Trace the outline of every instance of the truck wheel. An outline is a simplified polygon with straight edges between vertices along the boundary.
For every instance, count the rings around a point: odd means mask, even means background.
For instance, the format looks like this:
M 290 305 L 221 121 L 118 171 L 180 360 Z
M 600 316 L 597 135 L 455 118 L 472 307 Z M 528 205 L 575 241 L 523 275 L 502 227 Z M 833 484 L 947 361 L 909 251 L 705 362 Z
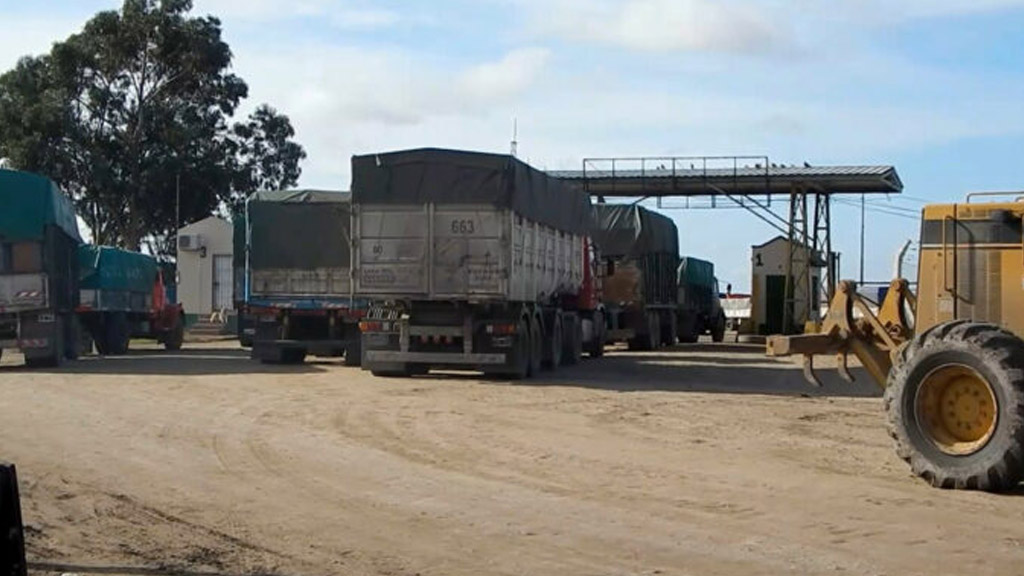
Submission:
M 564 317 L 563 344 L 563 354 L 562 361 L 564 365 L 574 365 L 579 363 L 582 357 L 583 350 L 582 333 L 582 325 L 578 316 L 573 313 Z
M 890 435 L 895 439 L 897 454 L 910 464 L 912 471 L 935 487 L 997 491 L 1016 487 L 1024 477 L 1024 341 L 996 325 L 957 321 L 938 325 L 917 336 L 903 348 L 890 374 L 884 398 Z
M 543 348 L 543 341 L 541 328 L 537 319 L 532 319 L 529 323 L 529 364 L 528 377 L 533 377 L 539 375 L 542 366 Z
M 591 358 L 601 358 L 604 354 L 605 340 L 606 330 L 605 321 L 603 313 L 599 311 L 595 311 L 593 315 L 593 328 L 594 332 L 592 340 L 587 343 L 587 352 Z
M 106 354 L 111 355 L 120 355 L 125 354 L 128 350 L 130 337 L 127 316 L 122 312 L 116 312 L 108 315 L 105 319 L 104 335 Z
M 175 324 L 165 337 L 164 344 L 166 350 L 171 351 L 176 351 L 181 349 L 184 337 L 184 326 L 183 319 L 179 317 Z
M 677 342 L 678 336 L 678 329 L 677 318 L 675 314 L 670 311 L 659 314 L 661 321 L 661 344 L 664 346 L 672 346 Z
M 563 318 L 562 314 L 556 314 L 553 319 L 551 330 L 551 337 L 543 339 L 546 346 L 545 356 L 543 364 L 544 368 L 551 370 L 556 370 L 561 366 L 564 343 Z
M 361 366 L 361 342 L 359 337 L 357 337 L 356 341 L 345 349 L 343 362 L 344 366 L 357 367 Z
M 289 348 L 283 350 L 281 356 L 281 364 L 302 364 L 305 360 L 307 353 L 306 349 L 300 348 Z
M 720 314 L 712 328 L 711 334 L 713 342 L 719 343 L 724 341 L 726 326 L 726 320 L 724 314 Z

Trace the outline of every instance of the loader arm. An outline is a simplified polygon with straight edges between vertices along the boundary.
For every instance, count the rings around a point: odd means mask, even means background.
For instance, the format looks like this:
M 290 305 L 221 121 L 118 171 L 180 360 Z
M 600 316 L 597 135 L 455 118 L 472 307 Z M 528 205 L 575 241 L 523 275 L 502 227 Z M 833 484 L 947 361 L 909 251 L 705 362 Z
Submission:
M 814 370 L 814 355 L 836 354 L 840 375 L 848 381 L 853 381 L 847 362 L 849 354 L 855 355 L 878 385 L 884 389 L 894 361 L 902 344 L 913 336 L 913 326 L 908 314 L 916 310 L 916 298 L 910 290 L 906 279 L 897 279 L 892 282 L 884 300 L 875 314 L 871 309 L 867 300 L 857 293 L 857 283 L 850 281 L 841 282 L 823 321 L 815 333 L 789 336 L 779 335 L 767 339 L 767 355 L 772 356 L 804 355 L 804 376 L 814 385 L 821 386 Z

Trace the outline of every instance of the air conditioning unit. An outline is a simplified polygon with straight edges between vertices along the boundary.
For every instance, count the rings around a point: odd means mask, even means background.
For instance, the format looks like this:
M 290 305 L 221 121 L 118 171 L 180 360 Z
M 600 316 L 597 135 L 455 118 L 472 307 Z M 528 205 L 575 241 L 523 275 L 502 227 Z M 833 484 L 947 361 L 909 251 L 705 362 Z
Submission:
M 178 249 L 181 251 L 197 251 L 205 246 L 205 240 L 201 235 L 195 234 L 184 234 L 178 236 Z

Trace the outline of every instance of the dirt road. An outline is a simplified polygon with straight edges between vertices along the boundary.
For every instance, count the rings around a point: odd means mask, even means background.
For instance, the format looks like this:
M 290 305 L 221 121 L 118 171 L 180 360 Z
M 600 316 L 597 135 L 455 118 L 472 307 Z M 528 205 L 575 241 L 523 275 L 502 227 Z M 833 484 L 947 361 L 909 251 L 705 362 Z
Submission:
M 892 453 L 872 385 L 844 386 L 831 377 L 822 391 L 806 387 L 794 365 L 763 358 L 758 348 L 695 346 L 662 353 L 618 353 L 535 381 L 513 384 L 457 374 L 408 380 L 378 379 L 331 361 L 298 367 L 266 367 L 249 361 L 242 350 L 208 347 L 175 354 L 143 352 L 119 358 L 88 358 L 59 371 L 23 371 L 8 354 L 0 364 L 0 456 L 19 464 L 31 561 L 36 572 L 127 574 L 435 575 L 828 574 L 1020 574 L 1024 569 L 1024 500 L 1019 496 L 937 491 L 914 479 Z

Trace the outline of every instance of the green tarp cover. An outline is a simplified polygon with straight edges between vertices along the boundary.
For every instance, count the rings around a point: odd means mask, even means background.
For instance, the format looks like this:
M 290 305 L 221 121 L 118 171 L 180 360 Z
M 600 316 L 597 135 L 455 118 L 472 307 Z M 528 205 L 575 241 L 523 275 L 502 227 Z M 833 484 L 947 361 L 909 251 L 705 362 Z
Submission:
M 344 192 L 297 190 L 298 191 L 258 192 L 249 199 L 246 218 L 250 228 L 248 263 L 252 269 L 277 269 L 310 270 L 322 268 L 346 268 L 350 266 L 351 194 Z
M 679 266 L 679 274 L 678 281 L 680 285 L 692 285 L 704 287 L 713 287 L 715 281 L 714 266 L 711 262 L 692 257 L 683 257 Z
M 485 205 L 512 210 L 526 219 L 553 227 L 560 231 L 584 234 L 590 230 L 590 197 L 586 192 L 571 189 L 560 180 L 530 166 L 510 155 L 427 148 L 352 157 L 352 185 L 353 203 L 360 204 L 423 205 L 430 203 L 470 205 Z
M 46 225 L 56 225 L 74 240 L 81 242 L 75 211 L 72 203 L 51 180 L 35 174 L 12 170 L 0 169 L 0 238 L 9 241 L 40 240 L 44 239 L 44 229 Z
M 612 257 L 638 258 L 650 254 L 668 254 L 678 257 L 678 230 L 675 224 L 670 218 L 636 205 L 620 205 L 594 204 L 593 209 L 594 226 L 593 237 L 603 256 Z
M 151 291 L 157 275 L 157 261 L 152 256 L 105 246 L 83 245 L 79 247 L 80 285 L 81 289 L 96 289 L 118 291 L 141 292 L 147 293 Z

